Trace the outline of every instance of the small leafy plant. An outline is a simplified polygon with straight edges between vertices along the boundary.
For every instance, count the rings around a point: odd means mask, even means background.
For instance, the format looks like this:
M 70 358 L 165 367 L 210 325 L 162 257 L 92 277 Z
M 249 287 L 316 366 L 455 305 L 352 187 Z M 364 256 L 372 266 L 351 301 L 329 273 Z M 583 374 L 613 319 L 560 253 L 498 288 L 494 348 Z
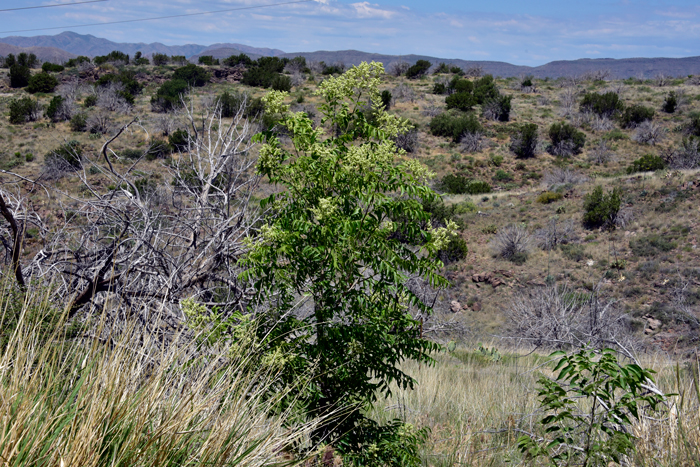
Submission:
M 560 357 L 554 371 L 559 372 L 554 381 L 543 376 L 539 379 L 541 407 L 546 413 L 540 422 L 545 431 L 545 438 L 537 440 L 528 435 L 521 436 L 517 441 L 521 451 L 532 458 L 546 457 L 552 465 L 606 466 L 611 462 L 620 463 L 621 459 L 633 451 L 635 437 L 631 434 L 630 425 L 646 410 L 656 411 L 664 397 L 647 389 L 652 380 L 653 370 L 642 368 L 636 364 L 620 365 L 614 350 L 596 351 L 584 348 L 569 357 L 562 351 L 553 353 L 550 357 Z

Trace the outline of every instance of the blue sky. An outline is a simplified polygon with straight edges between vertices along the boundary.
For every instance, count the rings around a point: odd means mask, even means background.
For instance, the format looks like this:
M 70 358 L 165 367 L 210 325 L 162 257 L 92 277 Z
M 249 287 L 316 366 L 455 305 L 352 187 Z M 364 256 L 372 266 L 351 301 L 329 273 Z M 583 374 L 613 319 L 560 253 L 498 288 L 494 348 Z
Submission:
M 446 58 L 505 61 L 516 64 L 539 65 L 553 60 L 587 58 L 680 57 L 700 55 L 700 2 L 683 0 L 663 1 L 535 1 L 445 1 L 389 0 L 360 1 L 336 0 L 315 0 L 308 3 L 148 22 L 65 29 L 122 42 L 161 42 L 167 44 L 234 42 L 260 47 L 278 48 L 287 52 L 352 49 L 389 54 L 423 54 Z M 123 20 L 275 3 L 281 0 L 109 0 L 99 3 L 0 13 L 0 36 L 19 35 L 57 34 L 62 30 L 10 33 L 4 31 Z M 0 0 L 0 8 L 72 2 L 77 0 Z

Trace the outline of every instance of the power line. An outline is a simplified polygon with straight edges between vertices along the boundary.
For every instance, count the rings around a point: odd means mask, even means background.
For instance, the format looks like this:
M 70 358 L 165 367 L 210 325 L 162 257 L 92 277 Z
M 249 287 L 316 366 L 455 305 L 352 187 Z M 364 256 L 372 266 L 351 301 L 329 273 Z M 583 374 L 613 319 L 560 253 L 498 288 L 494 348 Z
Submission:
M 109 0 L 88 0 L 84 1 L 68 3 L 57 4 L 47 5 L 34 6 L 13 8 L 5 9 L 0 9 L 0 12 L 15 11 L 21 10 L 36 9 L 44 8 L 61 7 L 66 6 L 83 4 L 92 3 L 105 2 Z
M 44 28 L 40 28 L 6 31 L 0 31 L 0 34 L 24 32 L 64 29 L 97 26 L 119 24 L 157 20 L 204 15 L 244 10 L 256 9 L 294 4 L 307 3 L 316 0 L 295 0 L 297 1 L 292 1 L 270 4 L 235 8 L 209 11 L 203 12 L 184 14 L 156 17 L 117 21 L 74 25 Z

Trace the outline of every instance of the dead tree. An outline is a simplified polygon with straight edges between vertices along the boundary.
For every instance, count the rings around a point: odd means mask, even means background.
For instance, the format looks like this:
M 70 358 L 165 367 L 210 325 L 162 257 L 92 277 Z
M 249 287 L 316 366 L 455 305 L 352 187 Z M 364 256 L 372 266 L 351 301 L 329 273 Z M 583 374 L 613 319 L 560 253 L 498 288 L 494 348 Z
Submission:
M 122 170 L 114 162 L 120 157 L 109 148 L 125 131 L 144 130 L 136 118 L 125 125 L 101 147 L 101 164 L 93 163 L 92 167 L 102 172 L 112 189 L 105 190 L 91 184 L 85 171 L 80 176 L 84 198 L 62 193 L 69 201 L 65 225 L 46 240 L 47 244 L 32 261 L 30 269 L 33 278 L 58 281 L 58 295 L 69 299 L 71 317 L 96 299 L 114 296 L 147 327 L 151 325 L 150 316 L 155 312 L 177 322 L 181 320 L 180 301 L 190 297 L 225 314 L 242 308 L 247 292 L 237 278 L 240 271 L 238 263 L 246 248 L 245 240 L 260 216 L 251 199 L 260 179 L 255 175 L 252 136 L 253 124 L 244 117 L 245 107 L 241 106 L 232 119 L 221 118 L 221 107 L 217 103 L 197 116 L 192 106 L 185 108 L 188 125 L 188 145 L 154 176 L 144 176 L 144 172 L 135 170 L 148 153 L 148 147 L 141 157 Z

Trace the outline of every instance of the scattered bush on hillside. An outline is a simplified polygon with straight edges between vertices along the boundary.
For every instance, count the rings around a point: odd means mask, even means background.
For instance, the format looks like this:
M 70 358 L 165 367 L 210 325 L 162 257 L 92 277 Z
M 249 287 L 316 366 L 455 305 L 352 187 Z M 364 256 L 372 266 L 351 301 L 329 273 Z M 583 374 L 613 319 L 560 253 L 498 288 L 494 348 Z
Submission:
M 73 116 L 70 120 L 69 126 L 70 124 L 71 131 L 76 132 L 82 132 L 87 130 L 87 115 L 84 113 L 78 113 Z
M 623 111 L 624 105 L 617 93 L 611 91 L 603 94 L 594 93 L 588 93 L 584 95 L 580 105 L 580 111 L 594 113 L 602 117 L 603 116 L 610 118 Z
M 189 91 L 190 87 L 185 80 L 177 79 L 164 82 L 157 91 L 155 95 L 151 99 L 151 104 L 153 112 L 166 112 L 178 108 L 182 106 L 182 96 L 186 94 Z
M 10 102 L 9 107 L 10 114 L 9 121 L 12 124 L 22 124 L 28 122 L 37 120 L 41 114 L 41 108 L 37 100 L 33 99 L 30 97 L 24 97 L 19 99 L 15 99 Z
M 486 101 L 482 106 L 482 113 L 484 117 L 490 120 L 505 122 L 509 121 L 511 106 L 511 96 L 499 96 Z
M 92 59 L 92 63 L 98 66 L 107 63 L 113 63 L 119 65 L 128 65 L 130 61 L 129 55 L 124 53 L 120 51 L 115 50 L 106 55 L 102 56 L 97 56 Z
M 446 174 L 440 181 L 437 188 L 451 194 L 482 194 L 491 192 L 491 186 L 486 182 L 472 179 L 460 174 Z
M 195 87 L 202 87 L 210 80 L 210 74 L 203 68 L 193 64 L 188 64 L 188 65 L 178 68 L 174 72 L 171 81 L 181 80 L 185 82 L 190 86 Z
M 430 62 L 426 60 L 418 60 L 413 66 L 409 67 L 406 71 L 406 77 L 410 79 L 414 79 L 419 78 L 426 75 L 431 67 L 432 66 Z
M 123 87 L 123 91 L 127 94 L 123 94 L 123 97 L 133 105 L 134 96 L 140 94 L 144 86 L 136 80 L 136 75 L 134 71 L 129 70 L 127 71 L 123 71 L 117 74 L 111 73 L 103 75 L 95 82 L 96 87 L 105 87 L 112 83 L 120 83 Z
M 148 149 L 145 155 L 146 160 L 151 161 L 158 159 L 163 159 L 170 155 L 173 151 L 173 149 L 167 141 L 157 138 L 153 138 L 149 143 Z
M 662 158 L 656 155 L 650 154 L 646 154 L 638 159 L 634 161 L 628 166 L 626 170 L 628 174 L 632 174 L 638 172 L 644 172 L 660 170 L 664 169 L 666 166 L 666 164 Z
M 543 204 L 548 204 L 563 199 L 563 194 L 558 192 L 545 191 L 536 197 L 536 202 Z
M 42 71 L 47 73 L 50 72 L 60 72 L 64 71 L 65 67 L 61 65 L 52 63 L 50 62 L 44 62 L 42 65 Z
M 260 98 L 253 98 L 246 92 L 234 91 L 230 92 L 226 91 L 217 98 L 218 102 L 221 107 L 222 117 L 231 118 L 235 116 L 240 111 L 244 112 L 241 114 L 247 118 L 256 118 L 261 117 L 264 113 L 264 106 Z
M 700 137 L 700 113 L 696 112 L 690 115 L 690 120 L 686 126 L 685 133 L 691 136 Z
M 72 116 L 74 107 L 73 102 L 58 95 L 52 98 L 45 112 L 46 117 L 50 119 L 53 122 L 57 122 L 70 120 Z
M 108 133 L 112 131 L 112 120 L 108 112 L 102 111 L 100 110 L 89 115 L 86 122 L 86 128 L 89 133 L 94 134 L 103 134 Z
M 523 226 L 516 225 L 509 225 L 499 229 L 495 237 L 490 244 L 492 250 L 495 256 L 512 262 L 516 264 L 524 264 L 528 258 L 532 245 L 532 238 Z
M 574 242 L 578 240 L 578 236 L 572 219 L 566 222 L 560 222 L 556 217 L 551 219 L 546 227 L 539 229 L 535 232 L 535 239 L 539 247 L 544 250 L 548 251 L 560 245 L 566 245 Z
M 246 85 L 258 87 L 269 88 L 273 86 L 273 83 L 280 85 L 279 77 L 289 60 L 288 58 L 270 57 L 262 57 L 248 65 L 241 82 Z
M 601 138 L 598 143 L 588 154 L 588 160 L 596 164 L 605 164 L 613 159 L 614 155 L 608 144 L 607 139 Z
M 694 169 L 700 167 L 700 138 L 690 136 L 692 137 L 684 138 L 678 148 L 673 151 L 668 158 L 668 164 L 671 169 Z
M 447 97 L 445 100 L 448 109 L 457 109 L 463 111 L 470 111 L 476 103 L 476 100 L 472 94 L 465 92 L 455 92 Z
M 151 64 L 148 58 L 143 57 L 142 52 L 138 51 L 135 53 L 134 58 L 133 64 L 137 66 L 147 65 Z
M 324 66 L 321 74 L 326 75 L 335 75 L 342 74 L 346 68 L 344 63 L 340 61 L 334 63 L 330 65 L 325 64 L 322 60 L 320 63 Z
M 152 56 L 152 61 L 154 66 L 160 66 L 167 65 L 169 60 L 169 59 L 168 55 L 160 53 L 154 53 Z
M 677 95 L 675 91 L 670 91 L 668 95 L 665 98 L 664 102 L 662 106 L 662 110 L 667 113 L 674 113 L 678 105 Z
M 638 125 L 632 138 L 632 140 L 641 144 L 655 145 L 663 139 L 663 130 L 661 126 L 649 120 L 647 120 Z
M 676 242 L 671 240 L 664 236 L 659 234 L 652 234 L 650 235 L 630 240 L 629 245 L 632 253 L 637 256 L 642 256 L 646 257 L 655 256 L 661 253 L 666 253 L 678 247 Z
M 620 125 L 624 128 L 635 128 L 640 124 L 646 121 L 652 120 L 655 113 L 653 109 L 640 105 L 631 105 L 624 109 L 620 116 Z
M 547 149 L 551 154 L 564 157 L 580 153 L 581 149 L 585 143 L 585 134 L 572 126 L 564 122 L 560 124 L 556 123 L 552 124 L 549 129 L 549 136 L 552 143 Z
M 591 193 L 587 194 L 584 199 L 584 208 L 583 223 L 586 227 L 591 228 L 601 227 L 612 230 L 616 227 L 616 219 L 621 206 L 621 200 L 622 190 L 617 187 L 609 192 L 604 192 L 602 186 L 597 185 Z
M 587 177 L 575 171 L 568 168 L 553 168 L 552 170 L 545 173 L 544 178 L 544 183 L 551 190 L 557 187 L 564 187 L 576 185 L 584 182 L 588 180 Z
M 531 123 L 521 125 L 517 133 L 511 136 L 511 141 L 510 150 L 519 158 L 528 158 L 535 157 L 538 144 L 538 128 L 536 124 Z
M 130 93 L 126 92 L 123 83 L 116 81 L 109 82 L 105 85 L 95 87 L 96 98 L 95 105 L 100 108 L 109 111 L 114 111 L 122 113 L 128 113 L 130 110 L 134 102 L 134 97 Z
M 43 178 L 53 179 L 60 178 L 67 173 L 74 172 L 82 169 L 82 163 L 83 151 L 82 147 L 78 141 L 73 140 L 65 143 L 45 155 L 44 160 L 44 165 L 42 175 Z
M 392 100 L 392 95 L 390 91 L 388 90 L 383 90 L 380 96 L 383 107 L 384 106 L 385 110 L 389 110 L 391 106 Z
M 395 102 L 408 102 L 413 103 L 417 97 L 416 93 L 413 88 L 403 82 L 397 86 L 391 90 L 391 93 Z
M 58 84 L 58 80 L 54 76 L 50 74 L 45 72 L 41 72 L 34 75 L 30 77 L 27 84 L 26 91 L 33 94 L 36 93 L 52 93 Z
M 483 147 L 483 134 L 479 131 L 474 132 L 467 132 L 463 134 L 460 143 L 460 150 L 463 152 L 473 153 L 481 151 Z
M 98 98 L 97 94 L 91 94 L 87 96 L 86 97 L 83 102 L 83 106 L 86 108 L 90 108 L 96 106 L 97 104 Z
M 168 143 L 173 150 L 173 151 L 182 152 L 187 151 L 190 141 L 189 135 L 187 131 L 181 129 L 177 129 L 169 135 L 168 139 Z
M 270 88 L 276 91 L 283 91 L 287 92 L 291 90 L 292 86 L 292 81 L 290 77 L 282 74 L 278 74 L 271 80 Z
M 219 65 L 220 63 L 219 59 L 215 59 L 212 55 L 206 55 L 204 56 L 200 56 L 198 59 L 198 63 L 206 66 L 210 66 Z
M 466 114 L 459 112 L 449 111 L 438 115 L 431 120 L 430 125 L 430 132 L 435 136 L 439 136 L 450 137 L 457 144 L 466 133 L 475 133 L 483 131 L 481 125 L 473 114 Z
M 409 153 L 413 153 L 416 149 L 418 142 L 418 129 L 412 128 L 404 132 L 400 133 L 394 138 L 394 142 L 397 148 L 401 149 Z
M 400 60 L 391 63 L 388 67 L 388 73 L 392 76 L 398 77 L 404 75 L 410 67 L 409 63 Z
M 27 86 L 31 77 L 31 73 L 29 67 L 24 66 L 17 64 L 13 64 L 10 68 L 9 76 L 10 78 L 10 87 L 15 88 L 21 88 Z
M 77 56 L 79 57 L 69 59 L 65 64 L 66 67 L 70 68 L 80 66 L 78 65 L 90 64 L 91 62 L 90 58 L 86 56 Z

